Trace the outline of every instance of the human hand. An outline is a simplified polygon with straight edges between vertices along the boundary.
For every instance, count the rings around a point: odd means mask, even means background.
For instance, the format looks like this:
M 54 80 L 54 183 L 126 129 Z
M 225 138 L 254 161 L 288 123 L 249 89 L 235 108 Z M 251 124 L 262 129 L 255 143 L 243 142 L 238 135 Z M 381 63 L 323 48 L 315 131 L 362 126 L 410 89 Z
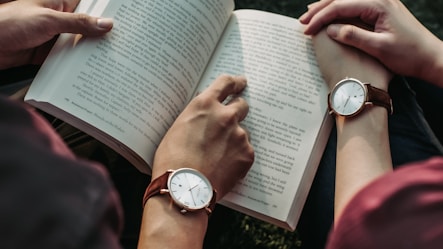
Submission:
M 76 33 L 91 36 L 101 35 L 109 31 L 112 27 L 112 20 L 108 18 L 98 18 L 79 13 L 72 13 L 80 0 L 20 0 L 7 2 L 3 0 L 1 1 L 6 3 L 0 4 L 0 24 L 2 28 L 0 35 L 0 69 L 29 64 L 41 64 L 52 46 L 51 40 L 57 35 L 61 33 Z
M 375 57 L 391 70 L 398 74 L 420 78 L 433 82 L 440 80 L 442 62 L 443 43 L 437 38 L 418 21 L 399 0 L 323 0 L 310 5 L 308 11 L 300 17 L 300 21 L 306 25 L 305 33 L 312 36 L 326 25 L 328 35 L 337 41 L 357 48 Z M 341 23 L 345 20 L 358 19 L 369 26 L 364 29 L 357 26 Z
M 254 160 L 254 151 L 249 141 L 247 131 L 239 125 L 246 116 L 249 108 L 245 100 L 239 97 L 234 97 L 226 106 L 222 102 L 230 95 L 239 94 L 246 86 L 246 79 L 242 77 L 233 77 L 225 75 L 219 77 L 204 91 L 192 100 L 176 120 L 163 139 L 156 151 L 153 168 L 152 179 L 156 178 L 169 169 L 176 169 L 184 167 L 197 169 L 207 177 L 218 192 L 217 199 L 221 199 L 235 184 L 240 178 L 244 177 Z
M 313 44 L 319 66 L 323 77 L 331 89 L 334 87 L 337 82 L 347 77 L 359 79 L 360 81 L 369 83 L 373 86 L 387 91 L 389 82 L 392 77 L 392 75 L 379 61 L 365 53 L 357 49 L 336 42 L 327 35 L 324 29 L 313 36 Z

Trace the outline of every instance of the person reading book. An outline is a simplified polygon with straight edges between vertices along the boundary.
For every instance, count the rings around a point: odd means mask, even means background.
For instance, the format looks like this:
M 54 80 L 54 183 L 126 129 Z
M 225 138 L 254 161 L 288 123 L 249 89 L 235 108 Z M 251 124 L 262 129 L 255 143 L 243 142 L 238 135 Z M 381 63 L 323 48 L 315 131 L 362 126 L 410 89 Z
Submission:
M 393 171 L 392 158 L 405 156 L 390 152 L 388 136 L 392 136 L 390 128 L 388 134 L 388 115 L 385 108 L 375 105 L 365 107 L 363 111 L 352 117 L 336 114 L 337 140 L 336 186 L 335 199 L 335 224 L 330 234 L 327 248 L 441 248 L 443 230 L 437 217 L 441 217 L 442 211 L 439 207 L 443 203 L 442 192 L 443 163 L 441 146 L 433 135 L 426 135 L 424 140 L 416 139 L 416 154 L 429 154 L 430 159 L 409 164 Z M 313 35 L 317 57 L 324 76 L 332 89 L 336 89 L 335 83 L 346 77 L 353 77 L 368 82 L 386 92 L 391 75 L 383 66 L 395 73 L 420 78 L 441 87 L 441 75 L 443 68 L 441 57 L 443 43 L 422 26 L 411 14 L 400 1 L 392 0 L 355 1 L 351 0 L 336 1 L 326 0 L 311 4 L 308 10 L 299 20 L 306 25 L 306 34 Z M 400 99 L 407 96 L 396 96 L 400 82 L 394 80 L 389 86 L 391 96 Z M 355 17 L 364 22 L 366 28 L 345 23 L 347 19 L 355 21 Z M 343 46 L 331 41 L 331 38 L 348 46 Z M 404 53 L 410 48 L 414 48 L 413 53 Z M 409 108 L 407 112 L 416 112 L 415 108 Z M 411 133 L 424 132 L 418 128 Z M 406 146 L 410 146 L 407 142 L 402 144 Z
M 434 195 L 441 189 L 441 182 L 439 177 L 434 178 L 429 177 L 442 170 L 438 167 L 442 160 L 429 161 L 392 172 L 392 162 L 388 137 L 388 116 L 390 112 L 389 104 L 381 106 L 369 106 L 352 118 L 346 117 L 336 117 L 337 137 L 337 167 L 336 217 L 337 229 L 332 231 L 330 248 L 340 248 L 340 244 L 333 244 L 342 241 L 350 241 L 350 248 L 359 248 L 367 242 L 368 248 L 380 247 L 385 248 L 398 248 L 397 242 L 405 244 L 409 244 L 420 241 L 407 241 L 391 238 L 399 238 L 409 231 L 411 239 L 416 231 L 396 220 L 392 223 L 398 234 L 389 233 L 380 228 L 389 227 L 389 216 L 385 215 L 374 222 L 380 222 L 380 226 L 375 226 L 372 234 L 380 236 L 375 241 L 371 239 L 361 240 L 364 233 L 359 222 L 372 222 L 370 214 L 368 219 L 364 219 L 370 210 L 376 212 L 378 208 L 370 209 L 374 204 L 372 200 L 380 200 L 383 205 L 377 206 L 382 211 L 391 208 L 404 215 L 398 218 L 416 224 L 426 224 L 430 221 L 439 222 L 434 217 L 442 216 L 439 209 L 432 209 L 434 214 L 428 216 L 427 212 L 412 212 L 423 220 L 409 219 L 408 214 L 402 213 L 406 204 L 411 204 L 413 208 L 425 210 L 442 201 Z M 375 59 L 359 51 L 340 46 L 328 40 L 324 33 L 314 36 L 314 41 L 318 58 L 324 76 L 331 88 L 339 81 L 346 77 L 353 77 L 371 83 L 375 87 L 386 94 L 392 75 Z M 435 226 L 427 227 L 417 226 L 419 234 L 431 231 L 430 235 L 439 234 L 439 223 L 431 223 Z M 403 196 L 404 191 L 409 191 L 411 197 L 422 196 L 429 201 L 419 203 L 415 202 L 409 203 L 407 198 Z M 437 236 L 431 238 L 427 241 L 436 245 L 442 245 Z M 357 239 L 345 233 L 354 230 L 359 232 Z M 434 145 L 435 152 L 439 151 L 440 146 Z M 365 202 L 367 196 L 371 196 L 370 203 Z M 423 175 L 419 178 L 415 178 L 417 172 Z M 409 176 L 406 181 L 401 180 L 404 176 Z M 401 197 L 401 203 L 395 203 Z M 398 183 L 392 185 L 393 179 Z M 381 237 L 384 233 L 389 237 Z M 382 195 L 386 189 L 390 190 Z M 341 60 L 337 63 L 338 56 Z M 369 243 L 377 243 L 375 246 Z M 355 206 L 350 204 L 361 204 Z M 366 234 L 368 238 L 371 234 Z
M 122 227 L 122 211 L 119 197 L 105 169 L 96 163 L 78 158 L 68 148 L 46 120 L 34 109 L 1 95 L 0 100 L 0 149 L 0 168 L 1 174 L 0 194 L 4 203 L 1 208 L 0 242 L 4 248 L 121 248 L 118 238 Z M 166 170 L 184 167 L 195 169 L 209 179 L 209 183 L 214 189 L 212 201 L 218 201 L 226 194 L 237 180 L 246 174 L 254 159 L 254 154 L 247 131 L 239 124 L 248 114 L 248 105 L 241 97 L 234 97 L 241 93 L 246 86 L 246 78 L 225 75 L 217 78 L 211 86 L 194 98 L 169 130 L 156 153 L 153 168 L 153 177 L 161 176 Z M 97 29 L 97 18 L 82 16 L 79 23 L 71 22 L 65 27 L 66 19 L 77 18 L 76 14 L 62 13 L 68 2 L 46 0 L 40 1 L 19 0 L 0 4 L 0 11 L 4 11 L 0 23 L 2 27 L 21 28 L 13 31 L 1 30 L 1 43 L 11 45 L 3 48 L 0 60 L 5 68 L 35 62 L 36 52 L 30 53 L 34 48 L 46 43 L 59 32 L 76 32 L 97 35 L 110 30 L 111 26 Z M 140 243 L 141 248 L 148 246 L 156 248 L 162 244 L 174 247 L 173 243 L 179 243 L 181 247 L 194 248 L 199 246 L 209 218 L 204 209 L 183 215 L 165 197 L 156 196 L 146 200 L 146 204 Z M 191 198 L 198 198 L 196 190 L 205 191 L 193 184 Z M 225 98 L 233 96 L 226 104 Z M 24 10 L 26 16 L 19 16 Z
M 32 245 L 41 248 L 120 248 L 119 237 L 122 227 L 122 211 L 119 197 L 104 167 L 95 163 L 77 158 L 69 149 L 46 121 L 30 108 L 1 96 L 0 101 L 0 134 L 1 140 L 0 169 L 2 177 L 0 195 L 6 203 L 2 206 L 0 214 L 2 218 L 0 242 L 7 248 L 26 248 Z M 206 175 L 216 192 L 216 201 L 222 198 L 239 178 L 245 175 L 253 161 L 254 155 L 246 131 L 238 124 L 248 111 L 247 104 L 239 98 L 224 106 L 221 101 L 226 95 L 239 92 L 247 85 L 243 77 L 224 77 L 220 78 L 209 88 L 192 101 L 165 138 L 156 154 L 153 175 L 157 176 L 169 169 L 184 167 L 196 169 Z M 200 247 L 208 221 L 208 214 L 202 210 L 183 215 L 165 196 L 151 197 L 146 203 L 140 240 L 140 248 L 162 248 L 166 245 L 170 245 L 174 248 L 191 248 Z M 32 202 L 32 212 L 26 212 Z
M 389 143 L 391 152 L 393 167 L 398 168 L 412 162 L 424 160 L 434 156 L 443 155 L 440 141 L 431 127 L 442 128 L 437 120 L 425 116 L 423 111 L 437 111 L 442 105 L 438 102 L 443 92 L 435 83 L 440 79 L 427 78 L 433 73 L 416 74 L 418 68 L 431 69 L 427 64 L 439 65 L 431 62 L 439 59 L 442 49 L 435 49 L 441 46 L 441 41 L 421 25 L 409 11 L 398 1 L 319 1 L 309 6 L 309 11 L 300 17 L 300 21 L 306 25 L 305 33 L 311 36 L 321 29 L 326 28 L 328 35 L 336 41 L 352 46 L 374 56 L 388 68 L 398 75 L 404 75 L 413 77 L 395 77 L 389 87 L 389 93 L 393 101 L 394 113 L 388 116 Z M 335 182 L 335 168 L 336 134 L 335 129 L 331 135 L 298 225 L 298 229 L 304 248 L 324 248 L 327 240 L 327 234 L 333 223 L 333 206 Z M 365 25 L 356 26 L 342 23 L 350 17 L 350 23 L 361 18 Z M 416 51 L 405 53 L 411 47 L 420 48 Z M 370 28 L 369 32 L 361 27 Z M 432 83 L 423 82 L 423 79 Z
M 352 240 L 353 236 L 346 236 L 348 223 L 352 225 L 351 229 L 359 232 L 357 240 L 364 236 L 358 222 L 371 222 L 371 216 L 366 220 L 362 220 L 369 204 L 365 202 L 365 193 L 372 198 L 381 198 L 386 205 L 377 206 L 383 211 L 387 208 L 393 208 L 401 214 L 408 200 L 402 196 L 403 190 L 409 190 L 409 186 L 420 186 L 419 191 L 410 191 L 410 196 L 424 196 L 432 199 L 426 203 L 412 203 L 414 208 L 422 208 L 427 209 L 434 204 L 438 204 L 439 199 L 432 196 L 441 188 L 440 178 L 429 178 L 440 170 L 436 167 L 441 161 L 427 161 L 428 166 L 422 167 L 426 164 L 409 165 L 411 166 L 391 173 L 393 168 L 388 137 L 388 116 L 391 110 L 387 104 L 380 106 L 368 106 L 354 117 L 336 117 L 337 141 L 337 169 L 336 216 L 337 226 L 343 227 L 345 230 L 336 229 L 331 233 L 330 248 L 341 248 L 333 241 L 349 241 L 354 242 L 349 248 L 359 248 L 363 245 Z M 331 88 L 339 81 L 346 77 L 351 77 L 370 83 L 385 95 L 392 76 L 377 60 L 359 51 L 340 46 L 328 40 L 324 32 L 314 37 L 317 56 L 323 75 Z M 374 242 L 383 244 L 375 246 L 369 244 L 368 248 L 373 247 L 398 248 L 387 243 L 405 242 L 400 240 L 392 240 L 392 236 L 385 238 L 379 238 Z M 373 228 L 378 236 L 385 234 L 393 235 L 379 229 L 389 224 L 389 216 L 382 216 L 381 225 Z M 406 175 L 414 177 L 417 170 L 424 175 L 420 178 L 403 181 L 396 179 Z M 430 220 L 439 221 L 431 216 L 427 216 L 426 212 L 418 212 L 417 216 L 425 215 L 423 225 Z M 417 220 L 408 218 L 406 214 L 400 218 L 413 223 Z M 402 223 L 397 221 L 393 223 L 396 229 L 402 227 Z M 404 228 L 399 230 L 396 239 L 405 233 Z M 403 197 L 401 204 L 395 202 L 399 197 Z M 439 152 L 439 145 L 434 145 L 434 151 Z M 356 206 L 357 211 L 353 212 L 354 203 L 361 204 Z M 432 226 L 432 232 L 438 231 L 438 227 Z M 434 209 L 436 216 L 440 214 L 438 209 Z M 392 184 L 393 177 L 399 184 Z M 389 187 L 389 191 L 383 195 L 380 195 Z M 418 232 L 426 232 L 431 230 L 422 229 Z M 433 243 L 439 245 L 438 241 L 429 240 Z M 393 87 L 397 87 L 398 83 L 393 82 Z M 365 240 L 366 244 L 373 242 Z M 362 215 L 355 217 L 356 213 Z M 330 64 L 332 60 L 336 64 Z M 337 57 L 341 59 L 338 63 Z M 423 194 L 422 189 L 426 189 Z
M 315 57 L 311 39 L 303 34 L 303 27 L 297 19 L 259 10 L 235 9 L 234 0 L 152 1 L 127 0 L 123 1 L 83 0 L 75 11 L 114 18 L 113 30 L 102 37 L 91 38 L 73 34 L 61 34 L 45 61 L 33 79 L 23 101 L 60 120 L 95 139 L 126 160 L 134 167 L 146 175 L 151 175 L 154 154 L 166 132 L 191 99 L 204 90 L 221 74 L 242 75 L 248 77 L 248 88 L 241 94 L 251 107 L 247 117 L 242 123 L 251 133 L 251 141 L 255 149 L 256 157 L 250 171 L 223 199 L 220 204 L 247 215 L 292 231 L 296 226 L 334 122 L 328 113 L 326 99 L 328 88 L 321 76 Z
M 443 230 L 437 218 L 443 214 L 441 209 L 433 207 L 441 206 L 443 202 L 442 194 L 443 188 L 441 181 L 443 174 L 443 154 L 426 160 L 408 164 L 393 170 L 388 137 L 388 113 L 385 107 L 374 105 L 365 107 L 363 111 L 352 117 L 345 117 L 336 115 L 337 148 L 334 225 L 329 235 L 326 248 L 437 248 L 441 247 Z M 351 49 L 333 42 L 329 45 L 324 41 L 329 39 L 323 30 L 313 38 L 316 44 L 316 50 L 323 73 L 334 90 L 337 78 L 344 78 L 361 79 L 380 89 L 387 90 L 390 79 L 390 73 L 381 65 L 374 68 L 371 62 L 379 63 L 375 59 L 361 54 L 361 51 Z M 329 62 L 338 55 L 342 58 L 341 62 L 332 66 Z M 389 84 L 398 84 L 399 82 L 393 81 Z
M 31 126 L 36 124 L 35 122 L 47 127 L 48 127 L 44 122 L 42 123 L 34 119 L 34 115 L 33 114 L 29 115 L 30 114 L 26 111 L 23 112 L 23 110 L 21 107 L 17 108 L 15 104 L 9 105 L 10 102 L 6 100 L 5 103 L 1 104 L 6 108 L 2 108 L 2 109 L 11 111 L 11 114 L 15 114 L 13 115 L 9 115 L 5 114 L 2 118 L 18 118 L 19 120 L 18 124 L 22 124 L 25 126 L 15 126 L 17 127 L 26 128 L 30 128 L 25 125 L 31 125 L 30 129 L 26 129 L 24 130 L 32 132 L 26 134 L 32 134 L 37 133 L 37 137 L 43 138 L 43 143 L 35 143 L 34 146 L 28 147 L 33 151 L 38 148 L 47 148 L 48 144 L 52 146 L 53 148 L 57 148 L 57 153 L 53 153 L 55 152 L 50 150 L 49 155 L 54 155 L 59 159 L 61 159 L 56 156 L 58 155 L 66 153 L 65 155 L 61 157 L 62 161 L 55 161 L 59 163 L 58 166 L 63 165 L 67 165 L 65 160 L 63 159 L 73 159 L 75 163 L 74 167 L 74 171 L 79 169 L 77 168 L 88 169 L 85 173 L 84 175 L 91 177 L 91 175 L 95 177 L 92 182 L 93 183 L 89 182 L 90 184 L 86 186 L 86 184 L 84 187 L 90 190 L 92 189 L 96 189 L 97 186 L 95 184 L 101 185 L 102 186 L 101 190 L 109 194 L 104 194 L 104 199 L 101 199 L 105 201 L 104 209 L 100 209 L 101 211 L 106 210 L 106 216 L 102 216 L 92 215 L 89 217 L 97 217 L 104 218 L 98 222 L 105 227 L 110 228 L 112 229 L 104 229 L 105 232 L 104 232 L 100 234 L 94 234 L 90 236 L 93 236 L 88 238 L 94 238 L 94 240 L 93 241 L 89 240 L 90 243 L 94 242 L 96 246 L 96 247 L 101 248 L 99 247 L 108 248 L 112 248 L 113 245 L 116 245 L 116 236 L 118 236 L 118 229 L 115 227 L 118 227 L 117 223 L 119 222 L 114 219 L 118 216 L 119 211 L 118 210 L 118 199 L 115 194 L 116 193 L 112 191 L 112 186 L 110 186 L 109 181 L 106 176 L 103 176 L 103 174 L 107 175 L 99 168 L 101 167 L 90 167 L 89 163 L 85 163 L 89 165 L 89 166 L 87 166 L 83 165 L 83 162 L 81 162 L 73 158 L 72 154 L 70 154 L 62 144 L 59 139 L 55 138 L 58 137 L 51 132 L 46 136 L 44 135 L 42 136 L 41 130 L 42 126 L 36 125 L 41 128 L 36 130 L 36 126 Z M 10 146 L 14 144 L 6 144 L 2 143 L 2 145 L 6 146 L 5 149 L 13 149 L 11 150 L 1 150 L 5 152 L 6 153 L 2 155 L 5 156 L 11 156 L 13 160 L 9 160 L 9 158 L 6 158 L 8 162 L 13 161 L 19 159 L 26 161 L 26 165 L 30 166 L 32 164 L 36 161 L 36 155 L 41 156 L 41 154 L 40 153 L 28 154 L 29 158 L 32 160 L 28 161 L 25 160 L 26 158 L 21 157 L 17 155 L 17 150 L 13 150 L 18 147 L 16 146 Z M 31 139 L 31 140 L 26 138 L 22 139 L 16 139 L 19 138 L 23 138 L 22 133 L 23 135 L 23 130 L 16 130 L 13 129 L 9 130 L 4 130 L 9 132 L 5 132 L 5 138 L 10 138 L 6 135 L 12 135 L 13 139 L 5 140 L 2 139 L 1 141 L 13 141 L 18 143 L 19 144 L 23 142 L 26 144 L 36 140 Z M 29 195 L 33 198 L 23 199 L 25 198 L 20 198 L 23 202 L 23 206 L 26 207 L 29 202 L 33 203 L 34 204 L 38 204 L 45 203 L 42 201 L 46 199 L 40 199 L 41 195 Z M 369 116 L 374 118 L 377 119 L 381 118 L 383 120 L 382 116 L 387 114 L 385 114 L 381 112 L 385 112 L 384 109 L 375 107 L 372 111 L 367 111 Z M 389 174 L 386 178 L 381 178 L 382 186 L 386 186 L 386 181 L 388 181 L 392 179 L 397 174 L 397 175 L 402 173 L 397 173 L 398 172 L 406 172 L 404 173 L 410 175 L 410 172 L 406 171 L 398 171 L 393 174 Z M 155 206 L 154 202 L 158 202 L 158 207 L 164 205 L 168 205 L 168 204 L 159 200 L 161 198 L 154 197 L 156 198 L 151 198 L 147 203 L 147 205 L 153 205 Z M 23 216 L 25 215 L 21 214 L 24 219 L 23 222 L 17 222 L 21 220 L 17 219 L 17 220 L 14 219 L 13 224 L 17 225 L 17 226 L 25 224 L 29 227 L 29 221 L 28 216 Z M 2 124 L 7 124 L 6 127 L 11 127 L 11 124 L 14 124 L 18 121 L 15 119 L 8 119 Z M 378 172 L 374 172 L 377 174 L 372 174 L 364 175 L 368 181 L 368 179 L 370 179 L 379 173 L 380 173 L 389 168 L 389 166 L 384 169 L 382 169 L 377 173 Z M 346 122 L 342 125 L 346 125 L 348 127 L 346 128 L 351 127 L 354 125 L 358 126 L 360 122 L 356 121 L 358 122 L 351 122 L 350 124 Z M 204 233 L 203 229 L 198 229 L 194 235 L 194 236 L 201 237 L 201 233 L 203 232 Z M 380 73 L 382 74 L 375 74 L 374 78 L 384 78 L 384 74 L 381 69 Z M 351 194 L 357 190 L 353 188 L 352 188 L 349 195 L 344 195 L 345 197 L 344 203 L 346 200 Z M 24 113 L 24 116 L 29 118 L 21 119 L 20 120 L 21 115 L 15 115 L 17 114 L 16 110 L 19 113 Z M 33 211 L 41 210 L 42 209 L 38 209 L 41 205 L 34 205 L 33 207 Z M 23 239 L 25 237 L 20 235 L 20 239 L 19 237 L 21 243 L 25 243 L 28 241 Z M 438 169 L 433 169 L 430 167 L 426 167 L 431 169 L 431 174 L 435 174 L 435 172 L 438 172 Z M 354 74 L 354 77 L 359 77 L 362 72 L 360 71 L 355 71 L 358 73 Z M 202 221 L 198 219 L 193 220 L 195 221 L 191 221 L 191 223 L 195 222 L 199 225 Z M 167 224 L 162 224 L 162 226 L 172 226 L 177 225 L 177 223 L 173 224 L 169 223 Z M 34 172 L 34 171 L 31 173 L 43 173 L 37 167 L 33 167 L 32 169 L 36 169 L 40 171 Z M 348 131 L 343 130 L 344 133 L 339 133 L 340 138 L 350 130 L 346 130 Z M 74 193 L 78 193 L 82 192 L 78 189 L 76 188 L 72 190 Z M 84 209 L 81 209 L 81 215 L 80 217 L 84 217 L 85 213 Z M 32 174 L 27 174 L 28 176 L 30 175 L 32 179 L 36 179 L 35 178 L 36 175 Z M 48 165 L 53 165 L 54 161 L 53 160 L 49 160 Z M 417 170 L 417 168 L 418 167 L 407 167 L 412 169 L 412 171 Z M 381 147 L 383 148 L 379 148 L 383 151 L 384 154 L 386 147 Z M 346 217 L 347 212 L 343 212 L 343 213 L 342 217 Z M 374 71 L 377 71 L 378 66 L 375 64 L 373 65 L 376 70 Z M 31 213 L 31 215 L 36 215 L 40 214 L 37 212 L 33 212 L 35 213 Z M 63 218 L 67 216 L 67 214 L 66 213 L 62 213 Z M 52 169 L 65 169 L 65 167 L 57 168 L 59 167 L 55 168 Z M 19 146 L 21 151 L 23 151 L 23 146 Z M 176 215 L 169 213 L 165 213 L 165 215 L 172 215 Z M 8 230 L 9 231 L 13 231 L 9 225 Z M 35 246 L 37 241 L 33 241 L 33 246 Z M 361 62 L 367 60 L 364 58 L 359 61 Z M 380 240 L 377 240 L 382 242 L 387 241 L 384 239 Z M 346 61 L 349 62 L 348 60 L 344 60 L 343 64 L 346 64 Z M 358 187 L 357 188 L 363 187 L 359 185 L 353 185 Z M 352 56 L 351 56 L 352 60 L 350 61 L 352 61 L 356 58 Z M 17 237 L 13 237 L 12 236 L 8 238 L 10 238 L 14 239 L 15 238 L 17 239 Z M 144 218 L 149 219 L 149 214 Z M 72 208 L 67 208 L 69 209 L 63 211 L 72 210 Z M 75 240 L 74 238 L 75 242 L 79 242 L 81 240 Z M 169 241 L 162 241 L 165 243 L 171 242 Z M 365 193 L 367 192 L 362 192 L 367 189 L 365 188 L 361 193 Z M 384 85 L 379 85 L 382 89 Z M 78 217 L 80 216 L 68 216 L 70 217 Z M 79 222 L 79 218 L 74 221 Z M 69 241 L 73 241 L 71 236 L 69 237 L 71 237 Z M 348 236 L 348 239 L 352 239 L 352 237 Z M 415 181 L 415 183 L 420 183 L 422 182 Z M 359 127 L 353 127 L 357 129 L 354 132 L 359 129 L 357 128 Z M 7 153 L 11 151 L 16 153 Z M 424 169 L 423 168 L 423 167 L 420 168 L 422 169 L 418 168 L 418 170 Z M 72 233 L 69 235 L 73 235 L 77 233 Z M 33 231 L 36 231 L 32 229 L 31 234 L 31 236 Z M 107 238 L 103 240 L 99 239 L 102 238 Z M 53 157 L 51 157 L 47 159 L 53 159 Z M 356 180 L 354 179 L 349 179 L 348 177 L 348 180 Z M 358 196 L 354 198 L 358 200 Z M 44 193 L 49 194 L 49 191 Z M 88 202 L 85 202 L 87 207 Z M 351 55 L 355 55 L 356 54 L 351 53 Z M 26 180 L 31 180 L 28 178 L 26 178 Z M 203 225 L 205 222 L 203 218 Z M 340 229 L 335 230 L 339 232 Z M 192 248 L 196 247 L 195 246 L 194 244 Z M 382 139 L 384 139 L 384 135 L 382 137 Z M 40 149 L 38 152 L 42 152 Z M 49 154 L 43 154 L 46 156 Z M 372 171 L 368 173 L 374 173 Z M 419 171 L 422 173 L 425 171 Z M 58 178 L 61 175 L 57 175 Z M 401 184 L 399 188 L 402 188 Z M 96 235 L 101 235 L 102 237 L 98 236 Z M 42 239 L 42 236 L 38 238 Z M 345 55 L 344 56 L 346 57 L 346 53 L 344 53 Z M 349 141 L 354 142 L 356 141 L 353 141 L 349 140 Z M 20 196 L 14 196 L 17 197 L 22 197 Z M 159 217 L 153 217 L 155 218 L 153 219 L 157 218 Z M 7 224 L 11 224 L 9 223 L 4 223 Z M 105 243 L 106 244 L 101 244 L 101 243 Z M 38 117 L 35 119 L 39 119 Z M 42 159 L 41 157 L 38 159 Z M 90 191 L 86 191 L 84 192 L 88 192 Z M 47 196 L 51 196 L 53 195 L 49 195 Z M 16 206 L 20 206 L 22 205 L 18 205 Z M 176 228 L 178 227 L 174 227 L 172 228 Z M 46 248 L 49 246 L 45 246 Z M 355 199 L 350 200 L 352 201 Z M 30 121 L 33 120 L 33 122 Z M 43 165 L 45 165 L 44 162 Z M 385 190 L 385 188 L 382 189 Z M 328 57 L 323 57 L 326 58 Z M 364 76 L 364 71 L 363 74 Z M 366 125 L 368 124 L 363 124 Z M 11 132 L 14 131 L 16 132 Z M 383 132 L 381 133 L 384 134 Z M 347 134 L 350 135 L 349 133 Z M 374 140 L 369 140 L 372 141 Z M 61 154 L 56 154 L 59 153 Z M 45 161 L 40 161 L 43 162 Z M 428 175 L 430 174 L 425 174 Z M 370 185 L 369 188 L 371 187 Z M 436 199 L 431 199 L 434 200 Z M 18 210 L 13 210 L 16 211 Z M 434 221 L 436 220 L 435 218 Z M 166 238 L 161 238 L 164 239 Z

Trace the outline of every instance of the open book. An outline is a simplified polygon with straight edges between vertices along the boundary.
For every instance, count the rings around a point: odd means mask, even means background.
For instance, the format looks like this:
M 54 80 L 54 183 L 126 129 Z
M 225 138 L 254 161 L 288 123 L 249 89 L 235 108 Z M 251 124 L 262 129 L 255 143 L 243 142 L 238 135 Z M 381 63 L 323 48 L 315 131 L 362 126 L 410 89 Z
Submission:
M 248 80 L 248 86 L 243 95 L 250 105 L 250 111 L 243 123 L 249 130 L 256 155 L 255 162 L 247 176 L 222 200 L 223 204 L 252 216 L 294 231 L 308 193 L 332 126 L 332 121 L 327 112 L 327 88 L 318 69 L 310 38 L 303 35 L 301 24 L 295 19 L 266 12 L 250 10 L 234 10 L 233 0 L 177 0 L 163 1 L 129 0 L 114 1 L 106 0 L 83 0 L 79 6 L 79 11 L 114 18 L 114 29 L 104 37 L 84 38 L 79 35 L 65 34 L 61 35 L 47 59 L 35 78 L 25 98 L 27 102 L 67 122 L 109 146 L 126 158 L 141 171 L 149 174 L 155 151 L 163 136 L 175 119 L 194 95 L 204 89 L 220 74 L 245 75 Z

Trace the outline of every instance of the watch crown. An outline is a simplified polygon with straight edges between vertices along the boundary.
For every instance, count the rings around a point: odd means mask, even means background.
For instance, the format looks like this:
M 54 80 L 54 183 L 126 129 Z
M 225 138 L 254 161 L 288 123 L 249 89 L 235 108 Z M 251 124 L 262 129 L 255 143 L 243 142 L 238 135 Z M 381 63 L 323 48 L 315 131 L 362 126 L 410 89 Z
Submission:
M 208 208 L 210 207 L 205 207 L 205 209 L 208 214 L 208 215 L 212 214 L 212 209 Z

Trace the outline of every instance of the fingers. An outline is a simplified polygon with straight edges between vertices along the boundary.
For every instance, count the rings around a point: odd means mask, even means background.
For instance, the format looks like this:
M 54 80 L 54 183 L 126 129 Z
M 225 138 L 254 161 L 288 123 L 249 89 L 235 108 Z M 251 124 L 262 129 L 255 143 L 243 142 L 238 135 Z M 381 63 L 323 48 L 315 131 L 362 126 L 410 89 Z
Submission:
M 227 105 L 227 107 L 232 108 L 235 110 L 235 113 L 238 121 L 240 121 L 244 120 L 247 115 L 249 111 L 249 106 L 247 102 L 242 98 L 238 97 L 234 97 Z
M 209 93 L 213 95 L 219 102 L 224 102 L 228 97 L 233 96 L 226 105 L 226 107 L 231 109 L 235 114 L 237 121 L 242 121 L 246 117 L 249 110 L 249 106 L 246 101 L 242 98 L 237 95 L 242 92 L 246 86 L 247 82 L 245 77 L 241 76 L 236 76 L 222 75 L 214 82 L 208 90 Z
M 111 30 L 113 26 L 113 21 L 109 18 L 100 18 L 94 17 L 81 13 L 75 13 L 63 12 L 47 9 L 52 18 L 50 25 L 52 25 L 54 34 L 64 33 L 68 33 L 81 34 L 89 36 L 95 36 L 102 35 L 107 32 Z
M 302 16 L 300 21 L 306 25 L 304 33 L 308 35 L 313 35 L 317 33 L 321 28 L 335 21 L 342 19 L 347 19 L 358 18 L 366 22 L 375 22 L 377 13 L 376 8 L 377 4 L 376 2 L 372 2 L 356 0 L 339 1 L 329 0 L 324 0 L 315 5 L 309 9 L 307 13 Z
M 41 7 L 48 8 L 60 11 L 67 12 L 73 12 L 77 6 L 79 4 L 80 0 L 20 0 L 18 1 L 24 2 L 28 2 L 36 5 Z M 0 2 L 3 1 L 16 1 L 14 0 L 0 0 Z
M 307 6 L 308 10 L 308 11 L 303 14 L 299 19 L 301 23 L 305 24 L 309 23 L 313 16 L 319 12 L 322 9 L 331 3 L 334 0 L 323 0 L 311 4 Z
M 74 12 L 74 11 L 78 5 L 80 1 L 81 0 L 62 0 L 63 2 L 63 11 L 66 12 Z
M 376 57 L 380 50 L 379 51 L 380 44 L 383 44 L 382 39 L 387 34 L 376 33 L 367 30 L 363 28 L 360 28 L 354 25 L 344 24 L 331 24 L 326 29 L 328 36 L 335 40 L 339 42 L 359 49 Z
M 215 98 L 219 101 L 221 102 L 225 100 L 228 96 L 237 94 L 241 92 L 246 86 L 247 82 L 245 77 L 241 76 L 236 76 L 222 75 L 217 78 L 206 91 L 207 93 L 208 94 Z

